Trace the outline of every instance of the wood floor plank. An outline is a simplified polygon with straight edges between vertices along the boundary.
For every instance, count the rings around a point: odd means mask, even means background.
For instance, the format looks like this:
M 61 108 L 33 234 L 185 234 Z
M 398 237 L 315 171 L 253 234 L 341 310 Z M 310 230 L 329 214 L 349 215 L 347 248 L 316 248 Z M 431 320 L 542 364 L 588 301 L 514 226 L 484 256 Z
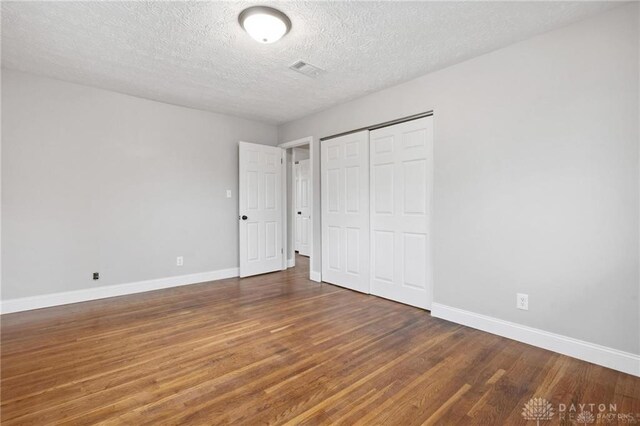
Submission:
M 308 258 L 297 257 L 296 268 L 263 276 L 219 281 L 1 316 L 0 422 L 7 425 L 72 424 L 136 425 L 205 424 L 363 424 L 527 424 L 521 415 L 523 404 L 533 397 L 545 397 L 554 404 L 595 403 L 617 404 L 618 412 L 635 415 L 640 423 L 640 379 L 618 372 L 431 317 L 428 312 L 335 286 L 308 281 Z

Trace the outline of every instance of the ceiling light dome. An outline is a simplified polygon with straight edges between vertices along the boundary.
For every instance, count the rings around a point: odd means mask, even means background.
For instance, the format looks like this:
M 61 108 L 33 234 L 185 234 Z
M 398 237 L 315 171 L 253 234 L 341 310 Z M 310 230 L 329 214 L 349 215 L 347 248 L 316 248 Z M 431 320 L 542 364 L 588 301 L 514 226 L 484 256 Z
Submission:
M 284 13 L 274 8 L 263 6 L 256 6 L 245 9 L 241 12 L 238 19 L 241 26 L 252 38 L 261 43 L 272 43 L 277 41 L 285 35 L 291 29 L 291 21 Z

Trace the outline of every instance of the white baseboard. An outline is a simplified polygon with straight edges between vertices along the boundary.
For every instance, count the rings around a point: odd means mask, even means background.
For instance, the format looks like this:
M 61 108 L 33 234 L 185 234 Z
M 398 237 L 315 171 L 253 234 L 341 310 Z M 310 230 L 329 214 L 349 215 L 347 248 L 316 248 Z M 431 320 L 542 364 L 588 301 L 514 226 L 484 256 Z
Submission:
M 556 334 L 464 310 L 433 302 L 431 312 L 432 316 L 450 321 L 545 349 L 637 376 L 640 376 L 640 356 L 600 345 Z
M 80 302 L 138 293 L 155 290 L 224 279 L 239 276 L 239 271 L 237 267 L 228 269 L 170 277 L 149 280 L 123 284 L 115 285 L 44 295 L 14 299 L 2 300 L 0 312 L 4 314 Z
M 310 279 L 313 281 L 317 282 L 321 282 L 321 276 L 320 272 L 311 270 L 313 271 L 310 271 Z
M 295 259 L 291 258 L 293 259 L 288 259 L 287 262 L 287 268 L 290 268 L 295 266 Z

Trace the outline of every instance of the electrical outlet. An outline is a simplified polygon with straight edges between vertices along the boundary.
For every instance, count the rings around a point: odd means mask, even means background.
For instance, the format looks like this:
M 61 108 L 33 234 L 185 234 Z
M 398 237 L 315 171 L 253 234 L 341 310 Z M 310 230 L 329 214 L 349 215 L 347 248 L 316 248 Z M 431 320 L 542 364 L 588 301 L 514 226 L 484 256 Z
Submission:
M 528 295 L 519 293 L 517 295 L 517 308 L 523 310 L 528 310 Z
M 94 272 L 93 275 L 93 280 L 99 280 L 99 272 Z
M 176 265 L 179 266 L 183 266 L 184 262 L 183 256 L 178 256 L 176 259 Z
M 226 196 L 227 198 L 231 198 L 232 196 L 232 191 L 230 190 L 226 190 Z

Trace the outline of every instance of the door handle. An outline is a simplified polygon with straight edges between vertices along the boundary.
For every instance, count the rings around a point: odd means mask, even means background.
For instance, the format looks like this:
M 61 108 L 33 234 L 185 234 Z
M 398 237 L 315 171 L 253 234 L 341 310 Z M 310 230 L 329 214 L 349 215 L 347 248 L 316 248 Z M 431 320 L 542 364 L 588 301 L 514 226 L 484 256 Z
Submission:
M 242 215 L 240 218 L 240 219 L 245 220 L 249 219 L 248 218 L 246 215 Z
M 301 211 L 298 211 L 297 214 L 300 215 L 302 214 Z

